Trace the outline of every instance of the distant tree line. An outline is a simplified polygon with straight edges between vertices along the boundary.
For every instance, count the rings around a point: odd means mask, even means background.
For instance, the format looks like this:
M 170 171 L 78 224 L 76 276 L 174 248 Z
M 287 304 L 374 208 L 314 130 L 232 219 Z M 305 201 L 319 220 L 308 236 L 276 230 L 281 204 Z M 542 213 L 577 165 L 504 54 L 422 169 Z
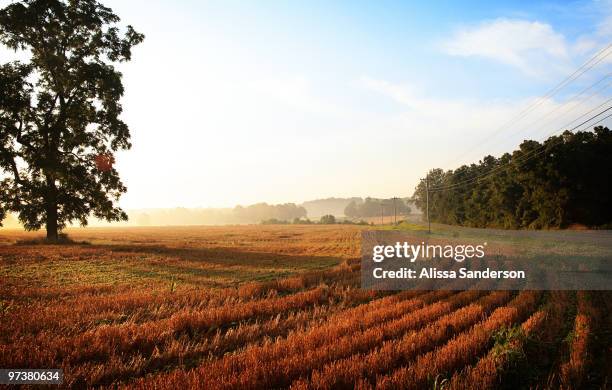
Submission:
M 238 205 L 232 210 L 233 218 L 241 223 L 258 223 L 262 221 L 271 219 L 282 220 L 293 220 L 296 218 L 304 218 L 307 214 L 306 209 L 293 203 L 289 203 L 274 205 L 270 205 L 266 203 L 258 203 L 246 207 Z
M 344 212 L 345 216 L 352 218 L 363 218 L 380 216 L 382 212 L 385 216 L 393 215 L 395 211 L 399 215 L 409 214 L 412 210 L 407 205 L 404 200 L 399 198 L 394 200 L 392 199 L 377 199 L 368 197 L 363 200 L 359 199 L 357 200 L 353 200 L 345 207 Z
M 309 218 L 317 219 L 324 215 L 343 215 L 345 207 L 352 201 L 363 201 L 363 199 L 359 197 L 342 198 L 338 198 L 330 197 L 332 198 L 318 199 L 303 202 L 300 206 L 303 206 L 307 211 Z
M 282 220 L 275 218 L 266 219 L 261 221 L 261 224 L 266 225 L 275 225 L 294 224 L 305 225 L 316 224 L 331 225 L 335 224 L 358 225 L 368 225 L 368 222 L 363 220 L 357 221 L 353 221 L 349 219 L 343 218 L 337 218 L 331 214 L 327 214 L 322 216 L 318 221 L 313 221 L 307 218 L 296 218 L 291 222 L 288 220 Z
M 128 211 L 130 218 L 129 224 L 142 226 L 159 225 L 203 225 L 226 224 L 250 224 L 259 223 L 265 220 L 290 221 L 296 219 L 302 219 L 306 217 L 306 210 L 302 207 L 296 205 L 292 203 L 273 205 L 265 203 L 260 203 L 247 206 L 237 206 L 233 208 L 188 208 L 148 209 L 136 210 Z
M 612 133 L 607 127 L 597 126 L 593 132 L 585 131 L 574 133 L 567 131 L 558 136 L 552 136 L 542 143 L 531 140 L 524 141 L 515 152 L 503 154 L 499 159 L 488 155 L 477 164 L 465 165 L 453 170 L 446 171 L 435 169 L 429 172 L 429 199 L 431 220 L 442 223 L 479 227 L 518 228 L 562 228 L 577 224 L 593 227 L 610 225 L 612 221 Z M 426 184 L 421 180 L 412 196 L 418 208 L 426 210 Z M 444 188 L 453 185 L 457 187 Z

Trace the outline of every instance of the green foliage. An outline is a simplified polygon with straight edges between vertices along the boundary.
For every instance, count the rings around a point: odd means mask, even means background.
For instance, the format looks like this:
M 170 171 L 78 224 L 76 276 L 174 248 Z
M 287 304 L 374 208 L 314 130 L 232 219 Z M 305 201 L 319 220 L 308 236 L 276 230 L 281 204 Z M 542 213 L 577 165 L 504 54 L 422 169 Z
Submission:
M 411 210 L 402 199 L 377 199 L 368 197 L 363 201 L 352 200 L 345 208 L 344 213 L 348 218 L 358 218 L 375 217 L 379 216 L 383 213 L 388 216 L 397 213 L 398 215 L 409 214 Z
M 357 201 L 362 203 L 363 199 L 359 197 L 343 198 L 338 198 L 330 197 L 332 198 L 318 199 L 314 200 L 306 201 L 301 204 L 307 211 L 309 215 L 318 217 L 322 215 L 328 214 L 339 215 L 343 214 L 345 207 L 352 201 Z
M 272 220 L 283 221 L 285 224 L 292 220 L 306 217 L 306 209 L 293 203 L 289 203 L 274 205 L 270 205 L 266 203 L 259 203 L 249 206 L 236 206 L 232 212 L 234 219 L 240 222 L 255 223 L 261 221 Z
M 295 218 L 294 217 L 293 224 L 311 224 L 313 223 L 310 219 L 306 218 L 305 219 L 299 218 Z
M 517 325 L 512 327 L 504 327 L 498 330 L 493 336 L 494 345 L 493 352 L 496 357 L 503 357 L 506 362 L 511 362 L 524 359 L 525 353 L 523 347 L 526 337 L 520 325 Z
M 285 220 L 280 220 L 275 218 L 271 218 L 271 219 L 262 220 L 261 223 L 263 225 L 268 225 L 285 224 L 289 224 L 289 222 Z
M 612 132 L 606 127 L 598 126 L 591 132 L 565 132 L 561 135 L 551 137 L 542 144 L 535 141 L 525 141 L 511 154 L 505 154 L 499 158 L 487 156 L 477 164 L 465 165 L 453 170 L 446 171 L 435 169 L 429 172 L 429 185 L 432 190 L 429 195 L 430 217 L 432 221 L 449 224 L 479 227 L 510 228 L 562 228 L 577 224 L 589 226 L 600 226 L 612 223 L 612 178 L 609 168 L 612 164 Z M 426 206 L 426 181 L 420 181 L 413 196 L 417 207 L 424 210 Z M 479 176 L 483 178 L 471 183 L 471 179 Z M 438 190 L 434 188 L 452 186 L 456 187 Z M 541 153 L 532 159 L 534 152 Z M 495 168 L 494 175 L 487 174 Z
M 113 165 L 115 151 L 131 148 L 129 128 L 119 117 L 122 111 L 120 99 L 124 92 L 121 73 L 115 69 L 114 63 L 131 60 L 131 47 L 140 43 L 145 38 L 128 25 L 123 36 L 116 25 L 120 18 L 110 10 L 94 0 L 84 0 L 67 2 L 56 0 L 24 0 L 7 6 L 0 10 L 0 42 L 12 50 L 28 50 L 32 56 L 26 64 L 18 61 L 0 65 L 0 171 L 5 174 L 0 183 L 0 221 L 7 210 L 15 212 L 26 229 L 35 230 L 46 224 L 48 238 L 57 240 L 59 231 L 72 220 L 86 226 L 89 215 L 110 221 L 127 219 L 126 214 L 113 203 L 126 191 Z
M 334 215 L 328 214 L 329 215 L 325 215 L 320 218 L 320 223 L 323 224 L 334 224 L 336 223 L 336 219 Z

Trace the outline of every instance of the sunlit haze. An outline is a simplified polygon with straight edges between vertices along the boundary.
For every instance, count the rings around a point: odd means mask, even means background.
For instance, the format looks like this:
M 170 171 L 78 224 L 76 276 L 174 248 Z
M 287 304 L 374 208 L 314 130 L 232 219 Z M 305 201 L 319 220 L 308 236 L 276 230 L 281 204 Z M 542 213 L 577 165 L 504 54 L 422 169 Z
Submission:
M 126 208 L 181 207 L 232 207 L 237 204 L 295 202 L 331 196 L 409 196 L 429 168 L 453 168 L 462 163 L 475 162 L 487 153 L 498 154 L 514 149 L 524 138 L 544 138 L 588 109 L 579 107 L 531 125 L 540 117 L 603 75 L 596 71 L 540 105 L 538 114 L 496 133 L 497 129 L 532 101 L 541 96 L 608 43 L 612 35 L 611 3 L 589 2 L 554 5 L 549 2 L 448 4 L 442 5 L 375 2 L 358 6 L 349 2 L 274 2 L 122 1 L 105 1 L 123 20 L 147 36 L 144 43 L 135 48 L 132 61 L 121 65 L 125 88 L 123 118 L 131 128 L 133 149 L 118 155 L 118 169 L 128 190 L 119 203 Z

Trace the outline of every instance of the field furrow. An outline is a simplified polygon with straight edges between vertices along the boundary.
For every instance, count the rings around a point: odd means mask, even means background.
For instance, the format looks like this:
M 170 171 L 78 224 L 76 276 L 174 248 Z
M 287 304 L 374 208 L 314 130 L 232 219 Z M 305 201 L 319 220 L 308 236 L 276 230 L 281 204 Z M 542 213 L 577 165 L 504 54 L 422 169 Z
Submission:
M 431 373 L 439 373 L 436 375 L 448 375 L 460 369 L 465 365 L 473 362 L 488 347 L 490 338 L 495 331 L 504 326 L 510 326 L 530 314 L 538 304 L 541 294 L 533 291 L 526 291 L 521 293 L 506 306 L 497 309 L 485 320 L 478 324 L 468 331 L 460 334 L 441 347 L 418 357 L 412 364 L 396 370 L 390 374 L 379 377 L 375 387 L 383 389 L 410 388 L 419 389 L 433 384 L 437 378 L 432 378 Z

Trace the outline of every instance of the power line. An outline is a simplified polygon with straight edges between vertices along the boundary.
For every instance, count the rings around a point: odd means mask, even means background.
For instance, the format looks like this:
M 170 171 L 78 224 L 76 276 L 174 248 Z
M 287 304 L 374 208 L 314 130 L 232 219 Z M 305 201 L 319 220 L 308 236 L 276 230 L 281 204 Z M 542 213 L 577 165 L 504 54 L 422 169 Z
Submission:
M 545 101 L 598 64 L 611 54 L 608 50 L 612 47 L 612 43 L 610 43 L 549 91 L 543 96 L 528 106 L 486 138 L 486 139 L 478 145 L 481 146 L 489 141 L 495 136 L 513 124 L 517 123 Z M 429 171 L 426 176 L 427 216 L 429 228 L 428 231 L 431 232 L 429 217 L 429 192 L 455 188 L 481 180 L 485 179 L 501 169 L 507 168 L 512 164 L 522 164 L 544 152 L 546 147 L 554 146 L 555 144 L 543 145 L 519 157 L 519 162 L 511 160 L 507 163 L 492 169 L 488 172 L 481 174 L 462 182 L 447 186 L 439 186 L 430 190 L 429 183 Z M 531 125 L 535 124 L 568 104 L 572 101 L 610 76 L 610 72 L 602 78 L 567 101 L 535 121 Z M 610 110 L 611 106 L 569 130 L 572 131 Z M 607 101 L 570 122 L 570 124 L 575 122 L 608 102 L 612 99 Z M 596 94 L 607 88 L 610 84 L 605 86 L 583 100 L 588 101 Z M 612 116 L 610 113 L 609 115 L 592 124 L 584 127 L 593 126 Z M 452 162 L 455 162 L 476 148 L 471 148 L 468 152 L 463 154 Z M 576 102 L 571 109 L 565 113 L 569 112 L 580 103 Z M 535 150 L 542 149 L 539 153 L 532 154 Z
M 574 123 L 595 111 L 611 102 L 612 102 L 612 98 L 608 99 L 596 107 L 584 113 L 575 119 L 559 129 L 548 134 L 542 139 L 539 141 L 543 143 L 547 138 L 563 130 L 568 128 Z M 592 117 L 578 125 L 568 131 L 573 131 L 579 127 L 605 112 L 605 110 L 600 113 Z M 535 151 L 530 151 L 519 157 L 520 158 L 524 158 Z M 594 124 L 586 126 L 588 127 L 593 126 L 601 121 L 599 121 Z M 534 149 L 537 150 L 538 148 Z
M 592 109 L 584 113 L 572 121 L 557 130 L 547 134 L 544 139 L 539 140 L 542 142 L 544 141 L 546 137 L 549 137 L 557 133 L 562 130 L 567 128 L 579 120 L 597 110 L 603 106 L 607 105 L 608 103 L 612 101 L 612 98 L 608 98 L 608 99 Z
M 438 191 L 456 188 L 464 185 L 473 183 L 483 178 L 488 177 L 492 174 L 513 164 L 521 163 L 531 158 L 530 155 L 534 153 L 538 150 L 550 145 L 546 145 L 542 144 L 541 146 L 521 156 L 516 160 L 512 161 L 494 168 L 487 172 L 475 176 L 466 180 L 446 186 L 438 186 L 433 188 L 429 188 L 429 191 Z M 573 131 L 605 113 L 612 110 L 612 105 L 592 117 L 591 117 L 569 130 L 569 131 Z M 608 115 L 593 124 L 585 126 L 587 127 L 593 126 L 612 116 Z M 592 110 L 582 115 L 583 116 L 595 110 Z M 607 102 L 612 101 L 611 97 Z M 576 122 L 576 119 L 570 123 Z M 524 161 L 520 160 L 524 159 Z
M 581 100 L 575 101 L 575 99 L 582 95 L 608 78 L 612 73 L 608 73 L 597 81 L 576 94 L 562 105 L 558 106 L 534 121 L 520 130 L 510 135 L 512 137 L 522 132 L 526 129 L 533 127 L 536 124 L 557 111 L 571 103 L 575 103 L 570 108 L 559 115 L 560 118 L 571 112 L 581 104 L 585 103 L 612 85 L 612 81 L 609 82 Z M 568 123 L 560 129 L 549 134 L 549 136 L 570 126 L 576 121 L 594 111 L 611 100 L 608 100 L 603 103 Z M 537 128 L 536 133 L 545 127 L 544 123 Z
M 547 150 L 547 148 L 553 147 L 563 141 L 562 137 L 560 140 L 554 141 L 546 145 L 542 145 L 535 149 L 503 165 L 497 167 L 466 182 L 458 183 L 445 187 L 439 187 L 429 190 L 432 191 L 439 191 L 451 189 L 455 189 L 460 187 L 487 179 L 497 172 L 508 168 L 512 165 L 516 166 L 520 166 L 524 163 L 541 154 Z M 592 126 L 596 126 L 598 124 L 611 117 L 612 117 L 612 114 L 610 114 L 590 125 L 584 127 L 579 131 L 582 131 Z
M 571 125 L 579 120 L 611 102 L 612 98 L 609 99 L 600 104 L 596 107 L 584 113 L 575 119 L 558 129 L 548 134 L 546 137 L 549 137 L 565 129 L 568 129 Z M 572 131 L 576 129 L 586 123 L 605 112 L 611 108 L 609 108 L 597 114 L 576 126 L 568 130 Z M 465 181 L 471 181 L 474 178 L 471 178 Z M 457 183 L 453 185 L 461 184 L 462 183 Z M 542 142 L 546 139 L 544 139 L 539 142 Z M 442 187 L 439 186 L 435 189 Z
M 564 112 L 560 114 L 561 117 L 570 112 L 581 103 L 584 103 L 608 88 L 612 84 L 612 80 L 599 89 L 582 99 L 577 101 L 575 99 L 596 86 L 608 78 L 612 75 L 612 73 L 608 73 L 597 81 L 573 96 L 562 104 L 556 107 L 547 113 L 537 119 L 528 125 L 524 126 L 523 129 L 516 132 L 511 135 L 512 136 L 516 135 L 520 133 L 526 129 L 534 127 L 540 121 L 556 112 L 560 109 L 571 103 L 574 103 L 572 107 Z M 540 125 L 537 129 L 542 129 L 545 125 Z
M 512 164 L 520 166 L 529 160 L 543 153 L 548 149 L 555 146 L 561 142 L 563 142 L 563 138 L 560 139 L 548 145 L 543 145 L 536 149 L 542 149 L 537 153 L 518 163 L 510 161 L 504 168 L 509 168 L 511 163 Z M 431 233 L 431 224 L 429 218 L 429 194 L 431 190 L 429 188 L 429 172 L 426 179 L 426 192 L 427 214 L 427 220 L 429 227 L 429 233 Z M 581 131 L 591 126 L 594 126 L 612 117 L 612 113 L 611 113 L 596 122 L 581 129 Z M 606 110 L 612 109 L 612 106 Z M 489 176 L 493 172 L 489 172 Z M 597 116 L 601 114 L 595 115 Z
M 392 197 L 394 198 L 391 198 L 393 202 L 394 218 L 394 225 L 397 225 L 397 211 L 396 200 L 400 199 L 396 197 Z
M 431 226 L 429 208 L 429 172 L 426 177 L 426 203 L 427 211 L 426 209 L 427 214 L 428 232 L 430 235 L 431 233 Z
M 541 154 L 545 152 L 546 152 L 547 148 L 553 147 L 563 142 L 563 138 L 559 139 L 550 143 L 550 144 L 546 145 L 542 145 L 536 149 L 541 149 L 539 152 L 523 160 L 518 163 L 519 166 L 524 163 Z M 578 131 L 583 131 L 592 126 L 595 126 L 609 118 L 612 117 L 612 113 L 611 113 L 592 124 L 588 125 Z
M 467 184 L 470 184 L 485 178 L 490 177 L 490 175 L 507 167 L 513 164 L 522 163 L 521 159 L 522 160 L 526 161 L 531 158 L 530 154 L 536 153 L 538 150 L 550 145 L 545 145 L 543 144 L 537 148 L 524 154 L 520 156 L 516 159 L 505 164 L 495 167 L 489 171 L 475 176 L 469 179 L 465 180 L 461 182 L 446 186 L 439 186 L 431 190 L 433 191 L 437 191 L 441 190 L 457 188 Z M 579 125 L 570 130 L 571 132 L 584 124 L 589 122 L 596 117 L 612 109 L 612 105 L 605 110 L 583 122 Z M 586 128 L 593 126 L 608 118 L 610 116 L 606 116 L 606 117 L 592 124 L 585 127 Z
M 488 143 L 493 137 L 512 125 L 517 123 L 533 110 L 539 106 L 547 99 L 553 96 L 562 89 L 604 60 L 608 56 L 612 53 L 609 49 L 612 48 L 612 42 L 599 51 L 571 74 L 550 90 L 543 96 L 539 98 L 505 123 L 487 137 L 481 142 L 464 153 L 455 159 L 444 165 L 447 166 L 457 161 L 484 144 Z

